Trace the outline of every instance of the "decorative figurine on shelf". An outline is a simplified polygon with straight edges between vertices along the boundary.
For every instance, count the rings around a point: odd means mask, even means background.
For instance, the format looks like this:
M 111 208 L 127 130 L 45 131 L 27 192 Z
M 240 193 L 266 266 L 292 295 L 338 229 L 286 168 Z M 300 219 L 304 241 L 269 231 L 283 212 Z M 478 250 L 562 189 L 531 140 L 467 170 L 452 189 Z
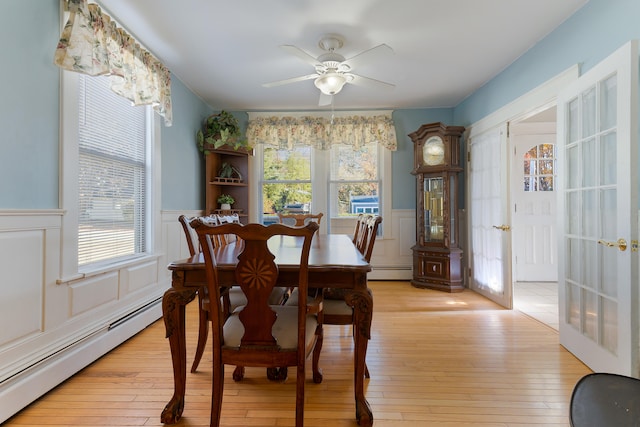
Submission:
M 242 175 L 236 167 L 229 163 L 223 162 L 220 169 L 218 173 L 219 178 L 229 179 L 235 181 L 242 182 Z
M 217 202 L 221 204 L 220 205 L 221 210 L 225 210 L 227 211 L 231 210 L 231 206 L 234 202 L 235 204 L 235 199 L 230 195 L 225 194 L 221 194 L 217 199 Z

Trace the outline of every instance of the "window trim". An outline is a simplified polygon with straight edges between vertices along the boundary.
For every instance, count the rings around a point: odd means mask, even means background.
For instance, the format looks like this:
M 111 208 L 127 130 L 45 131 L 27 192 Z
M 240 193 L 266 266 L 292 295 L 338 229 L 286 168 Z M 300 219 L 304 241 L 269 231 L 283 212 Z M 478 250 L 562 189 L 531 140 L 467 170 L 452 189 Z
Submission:
M 329 210 L 331 193 L 329 189 L 330 183 L 330 151 L 314 149 L 312 153 L 311 175 L 312 191 L 314 198 L 314 211 L 325 213 L 326 219 L 320 223 L 320 233 L 330 233 L 332 223 L 341 229 L 340 223 L 351 223 L 355 220 L 350 217 L 337 217 L 334 212 Z M 392 186 L 392 152 L 378 144 L 380 192 L 379 202 L 380 206 L 379 214 L 383 217 L 391 218 L 392 206 L 391 190 Z M 255 184 L 250 192 L 250 206 L 255 207 L 250 214 L 249 221 L 258 222 L 263 218 L 260 211 L 261 199 L 263 156 L 263 144 L 258 144 L 254 149 L 254 154 L 249 160 L 252 180 Z M 380 225 L 378 239 L 391 238 L 391 224 L 385 224 L 384 220 Z
M 60 70 L 60 109 L 59 160 L 59 206 L 64 212 L 61 223 L 60 248 L 60 276 L 59 283 L 67 282 L 95 274 L 114 270 L 123 266 L 139 262 L 159 252 L 160 239 L 156 238 L 160 232 L 159 216 L 160 208 L 160 188 L 161 166 L 160 121 L 150 108 L 146 106 L 149 135 L 147 142 L 150 146 L 147 166 L 149 172 L 147 176 L 148 187 L 147 234 L 147 252 L 122 261 L 97 265 L 89 265 L 80 269 L 78 265 L 78 163 L 79 159 L 78 144 L 79 139 L 77 122 L 79 110 L 78 99 L 78 73 Z

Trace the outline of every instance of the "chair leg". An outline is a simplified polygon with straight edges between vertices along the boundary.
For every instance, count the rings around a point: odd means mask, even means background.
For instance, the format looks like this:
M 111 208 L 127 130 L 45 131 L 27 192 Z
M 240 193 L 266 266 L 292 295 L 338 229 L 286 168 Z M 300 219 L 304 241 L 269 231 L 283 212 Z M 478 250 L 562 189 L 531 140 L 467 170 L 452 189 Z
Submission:
M 267 368 L 267 378 L 272 381 L 283 381 L 287 379 L 288 373 L 288 367 L 277 367 L 273 368 Z
M 296 394 L 296 416 L 295 427 L 303 427 L 304 423 L 304 405 L 305 397 L 304 399 L 305 383 L 306 382 L 305 375 L 305 366 L 304 362 L 297 366 Z
M 313 381 L 318 384 L 322 382 L 323 378 L 322 370 L 319 367 L 319 360 L 322 347 L 323 343 L 323 330 L 322 325 L 318 325 L 316 332 L 317 337 L 315 346 L 313 351 L 312 362 Z
M 200 288 L 198 291 L 198 301 L 199 307 L 198 311 L 199 315 L 199 324 L 198 341 L 193 363 L 191 369 L 192 373 L 196 372 L 204 352 L 207 340 L 209 329 L 209 322 L 208 313 L 203 308 L 203 300 L 205 297 L 205 288 Z
M 224 364 L 219 361 L 214 360 L 213 364 L 212 383 L 212 391 L 210 427 L 219 427 L 220 421 L 220 417 L 222 406 L 222 401 L 224 385 Z
M 238 382 L 242 380 L 244 378 L 244 374 L 245 370 L 243 366 L 236 366 L 235 370 L 234 368 L 233 377 L 234 381 Z

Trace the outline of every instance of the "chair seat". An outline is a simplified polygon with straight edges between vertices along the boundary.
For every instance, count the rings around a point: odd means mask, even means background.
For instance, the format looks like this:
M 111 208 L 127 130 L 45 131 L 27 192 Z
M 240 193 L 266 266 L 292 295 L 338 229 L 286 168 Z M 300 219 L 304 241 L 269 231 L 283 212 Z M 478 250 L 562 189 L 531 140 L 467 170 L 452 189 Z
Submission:
M 325 317 L 328 316 L 334 315 L 351 317 L 353 314 L 353 310 L 344 300 L 330 299 L 323 299 L 323 310 Z
M 291 351 L 296 349 L 297 345 L 297 319 L 298 311 L 296 307 L 292 306 L 281 306 L 277 305 L 270 308 L 277 313 L 277 318 L 272 330 L 273 335 L 282 350 Z M 241 306 L 236 309 L 225 323 L 223 328 L 224 344 L 223 348 L 239 348 L 242 337 L 244 334 L 244 327 L 241 322 L 238 315 L 244 307 Z M 307 316 L 306 327 L 306 348 L 310 347 L 315 339 L 315 334 L 318 324 L 317 317 L 311 314 Z
M 345 302 L 343 298 L 329 298 L 325 295 L 323 299 L 323 311 L 325 316 L 328 314 L 337 315 L 352 316 L 354 310 Z M 285 305 L 290 306 L 296 306 L 298 299 L 298 290 L 299 289 L 295 288 L 286 302 Z
M 593 373 L 585 376 L 577 383 L 572 394 L 570 406 L 570 422 L 573 427 L 602 426 L 628 427 L 640 425 L 640 380 L 636 378 L 607 373 Z
M 239 287 L 232 287 L 228 292 L 230 307 L 230 311 L 233 312 L 238 307 L 243 306 L 247 304 L 247 299 L 245 295 Z M 269 304 L 274 305 L 280 305 L 284 299 L 285 295 L 287 292 L 287 288 L 279 287 L 274 287 L 271 293 L 269 300 Z

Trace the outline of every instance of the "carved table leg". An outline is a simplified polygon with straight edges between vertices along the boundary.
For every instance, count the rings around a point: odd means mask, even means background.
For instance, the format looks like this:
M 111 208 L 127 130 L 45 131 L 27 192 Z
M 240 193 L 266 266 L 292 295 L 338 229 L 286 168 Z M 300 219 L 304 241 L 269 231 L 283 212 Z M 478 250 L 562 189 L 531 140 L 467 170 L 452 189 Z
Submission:
M 370 333 L 371 327 L 373 303 L 373 298 L 370 289 L 359 289 L 347 293 L 344 300 L 354 309 L 354 333 L 355 337 L 354 364 L 354 381 L 356 408 L 356 416 L 359 425 L 369 427 L 373 425 L 373 416 L 372 411 L 364 395 L 364 385 L 367 345 L 371 335 Z
M 195 298 L 196 289 L 188 289 L 180 291 L 171 288 L 164 293 L 162 307 L 166 331 L 166 335 L 169 339 L 172 359 L 174 379 L 174 392 L 173 396 L 162 412 L 161 417 L 161 422 L 167 424 L 174 424 L 180 419 L 184 408 L 184 401 L 186 385 L 186 352 L 185 329 L 185 305 Z

